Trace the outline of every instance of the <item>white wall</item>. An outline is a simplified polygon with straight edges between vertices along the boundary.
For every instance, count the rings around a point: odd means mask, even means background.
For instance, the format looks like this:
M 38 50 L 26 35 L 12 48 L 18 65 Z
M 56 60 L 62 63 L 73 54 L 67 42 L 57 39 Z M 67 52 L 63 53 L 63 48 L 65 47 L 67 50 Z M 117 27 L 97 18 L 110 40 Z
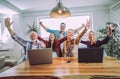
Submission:
M 1 31 L 0 29 L 1 33 L 1 38 L 0 38 L 4 44 L 2 47 L 3 49 L 6 48 L 13 48 L 13 42 L 9 42 L 11 41 L 9 32 L 8 31 L 6 27 L 5 26 L 4 22 L 5 18 L 9 16 L 10 17 L 12 16 L 6 15 L 1 14 L 0 16 L 1 26 Z M 9 47 L 9 45 L 10 45 L 10 46 Z
M 13 49 L 13 42 L 11 38 L 10 39 L 10 35 L 4 23 L 5 18 L 8 17 L 12 17 L 10 15 L 6 15 L 0 14 L 1 28 L 0 32 L 1 30 L 1 38 L 0 38 L 2 42 L 3 43 L 2 48 L 0 48 L 1 49 Z
M 111 22 L 118 23 L 120 24 L 120 5 L 119 7 L 115 9 L 110 11 L 110 16 Z
M 24 23 L 23 18 L 21 14 L 19 15 L 17 14 L 12 17 L 13 19 L 13 30 L 18 36 L 23 38 L 24 39 L 25 39 L 24 34 L 24 25 L 23 27 Z M 23 49 L 18 43 L 14 41 L 14 50 L 13 54 L 14 52 L 14 56 L 17 60 L 18 59 L 21 57 L 21 53 Z
M 27 25 L 31 25 L 32 26 L 34 20 L 36 26 L 37 24 L 37 16 L 28 16 L 30 17 L 26 17 L 22 18 L 24 19 L 24 26 L 23 24 L 24 30 L 24 35 L 26 39 L 27 40 L 31 40 L 29 38 L 29 34 L 27 33 L 28 29 L 29 29 Z

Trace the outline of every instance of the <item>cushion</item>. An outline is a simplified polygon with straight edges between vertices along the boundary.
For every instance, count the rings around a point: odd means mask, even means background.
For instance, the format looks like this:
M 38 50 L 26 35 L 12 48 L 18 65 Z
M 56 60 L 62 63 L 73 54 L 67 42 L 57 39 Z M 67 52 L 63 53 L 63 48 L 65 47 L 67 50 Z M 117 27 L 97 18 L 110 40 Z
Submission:
M 5 56 L 0 56 L 0 69 L 4 67 L 5 63 Z
M 0 68 L 0 73 L 12 67 L 6 66 L 4 67 L 1 69 Z
M 13 59 L 6 59 L 5 62 L 5 66 L 9 66 L 12 67 L 16 65 L 17 65 L 17 60 Z

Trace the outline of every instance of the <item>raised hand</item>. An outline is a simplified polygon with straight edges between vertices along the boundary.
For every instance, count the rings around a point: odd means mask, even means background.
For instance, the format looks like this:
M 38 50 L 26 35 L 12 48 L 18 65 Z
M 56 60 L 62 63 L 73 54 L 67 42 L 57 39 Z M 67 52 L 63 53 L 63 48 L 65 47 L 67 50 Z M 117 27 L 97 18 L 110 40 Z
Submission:
M 112 25 L 109 25 L 108 28 L 109 32 L 112 32 L 113 28 L 114 29 Z
M 43 24 L 40 20 L 39 24 L 42 26 L 43 26 Z
M 5 19 L 5 24 L 7 28 L 11 28 L 10 27 L 13 22 L 10 22 L 10 18 L 9 17 Z
M 10 27 L 13 22 L 10 22 L 10 18 L 9 17 L 5 19 L 5 25 L 7 28 L 11 36 L 14 34 L 14 33 L 12 29 Z
M 108 27 L 109 32 L 108 30 L 108 36 L 111 36 L 112 34 L 112 32 L 114 29 L 111 23 Z
M 92 20 L 90 19 L 91 20 L 87 20 L 86 25 L 84 25 L 85 27 L 86 32 L 87 31 L 91 25 L 92 24 Z
M 76 29 L 75 28 L 75 33 L 79 34 L 79 31 L 83 28 L 84 28 L 85 25 L 83 23 L 82 26 Z
M 44 25 L 43 24 L 41 21 L 39 22 L 40 26 L 42 26 L 46 31 L 47 29 L 48 28 Z

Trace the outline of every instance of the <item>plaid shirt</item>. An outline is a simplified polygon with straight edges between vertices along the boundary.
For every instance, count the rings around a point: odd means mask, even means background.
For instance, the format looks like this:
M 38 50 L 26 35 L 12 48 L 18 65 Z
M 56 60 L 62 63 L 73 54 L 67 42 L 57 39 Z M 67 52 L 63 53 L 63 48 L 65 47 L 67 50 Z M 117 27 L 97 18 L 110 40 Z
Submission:
M 52 50 L 57 52 L 58 57 L 62 57 L 62 52 L 61 51 L 60 44 L 64 42 L 66 39 L 67 41 L 67 37 L 65 37 L 59 40 L 55 40 L 54 44 L 53 45 L 53 49 Z M 47 48 L 50 48 L 49 44 L 50 42 L 50 41 L 45 40 L 39 36 L 38 35 L 38 40 L 43 41 L 46 45 Z
M 20 63 L 28 59 L 27 51 L 30 49 L 32 49 L 32 42 L 31 41 L 27 41 L 17 36 L 18 35 L 14 33 L 14 35 L 12 35 L 13 40 L 15 40 L 17 42 L 22 46 L 24 50 L 24 54 L 20 60 L 20 61 L 17 62 Z M 40 44 L 37 40 L 36 42 L 37 44 L 36 45 L 36 49 L 41 48 Z

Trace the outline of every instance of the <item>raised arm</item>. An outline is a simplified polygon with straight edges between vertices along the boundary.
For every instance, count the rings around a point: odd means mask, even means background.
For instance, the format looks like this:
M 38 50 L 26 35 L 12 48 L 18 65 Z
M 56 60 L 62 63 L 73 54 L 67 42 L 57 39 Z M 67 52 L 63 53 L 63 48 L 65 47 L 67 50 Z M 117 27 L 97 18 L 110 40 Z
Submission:
M 46 44 L 49 43 L 47 42 L 49 41 L 45 40 L 39 36 L 38 35 L 38 40 L 41 41 L 42 41 Z
M 112 32 L 114 29 L 112 25 L 109 25 L 108 28 L 108 36 L 111 37 L 112 36 Z
M 110 38 L 111 37 L 107 36 L 102 40 L 99 40 L 99 44 L 102 45 L 107 43 L 108 41 L 109 43 Z
M 6 18 L 5 21 L 5 25 L 9 32 L 12 37 L 14 33 L 10 26 L 12 26 L 10 25 L 14 22 L 10 22 L 10 18 Z
M 79 42 L 86 45 L 87 43 L 87 41 L 82 40 Z
M 56 41 L 60 41 L 58 42 L 63 43 L 66 39 L 67 41 L 67 37 L 63 37 L 65 38 L 62 38 Z
M 82 26 L 74 30 L 76 31 L 73 31 L 79 35 L 79 31 L 83 28 L 84 28 L 84 24 L 82 24 Z
M 57 30 L 53 30 L 48 28 L 44 25 L 43 24 L 42 22 L 39 23 L 47 32 L 52 33 L 56 35 L 57 32 L 57 35 L 59 31 Z M 58 37 L 57 36 L 57 38 L 58 38 Z
M 27 44 L 27 43 L 28 42 L 23 39 L 19 37 L 15 34 L 11 28 L 12 27 L 10 27 L 13 22 L 10 22 L 10 18 L 6 18 L 5 21 L 5 25 L 9 32 L 12 38 L 21 45 L 24 46 Z
M 41 21 L 39 23 L 41 27 L 42 25 L 43 29 L 45 29 L 47 32 L 47 27 L 44 25 L 43 24 Z
M 91 19 L 89 20 L 87 20 L 86 25 L 84 23 L 84 29 L 78 36 L 75 41 L 76 44 L 78 44 L 81 38 L 86 32 L 88 30 L 92 23 Z
M 112 31 L 114 30 L 113 26 L 109 25 L 111 26 L 108 26 L 108 33 L 106 37 L 102 40 L 99 40 L 100 44 L 102 45 L 107 43 L 107 41 L 108 43 L 112 35 Z
M 65 56 L 66 52 L 67 54 L 66 42 L 67 41 L 64 41 L 63 46 L 63 52 L 62 56 Z

